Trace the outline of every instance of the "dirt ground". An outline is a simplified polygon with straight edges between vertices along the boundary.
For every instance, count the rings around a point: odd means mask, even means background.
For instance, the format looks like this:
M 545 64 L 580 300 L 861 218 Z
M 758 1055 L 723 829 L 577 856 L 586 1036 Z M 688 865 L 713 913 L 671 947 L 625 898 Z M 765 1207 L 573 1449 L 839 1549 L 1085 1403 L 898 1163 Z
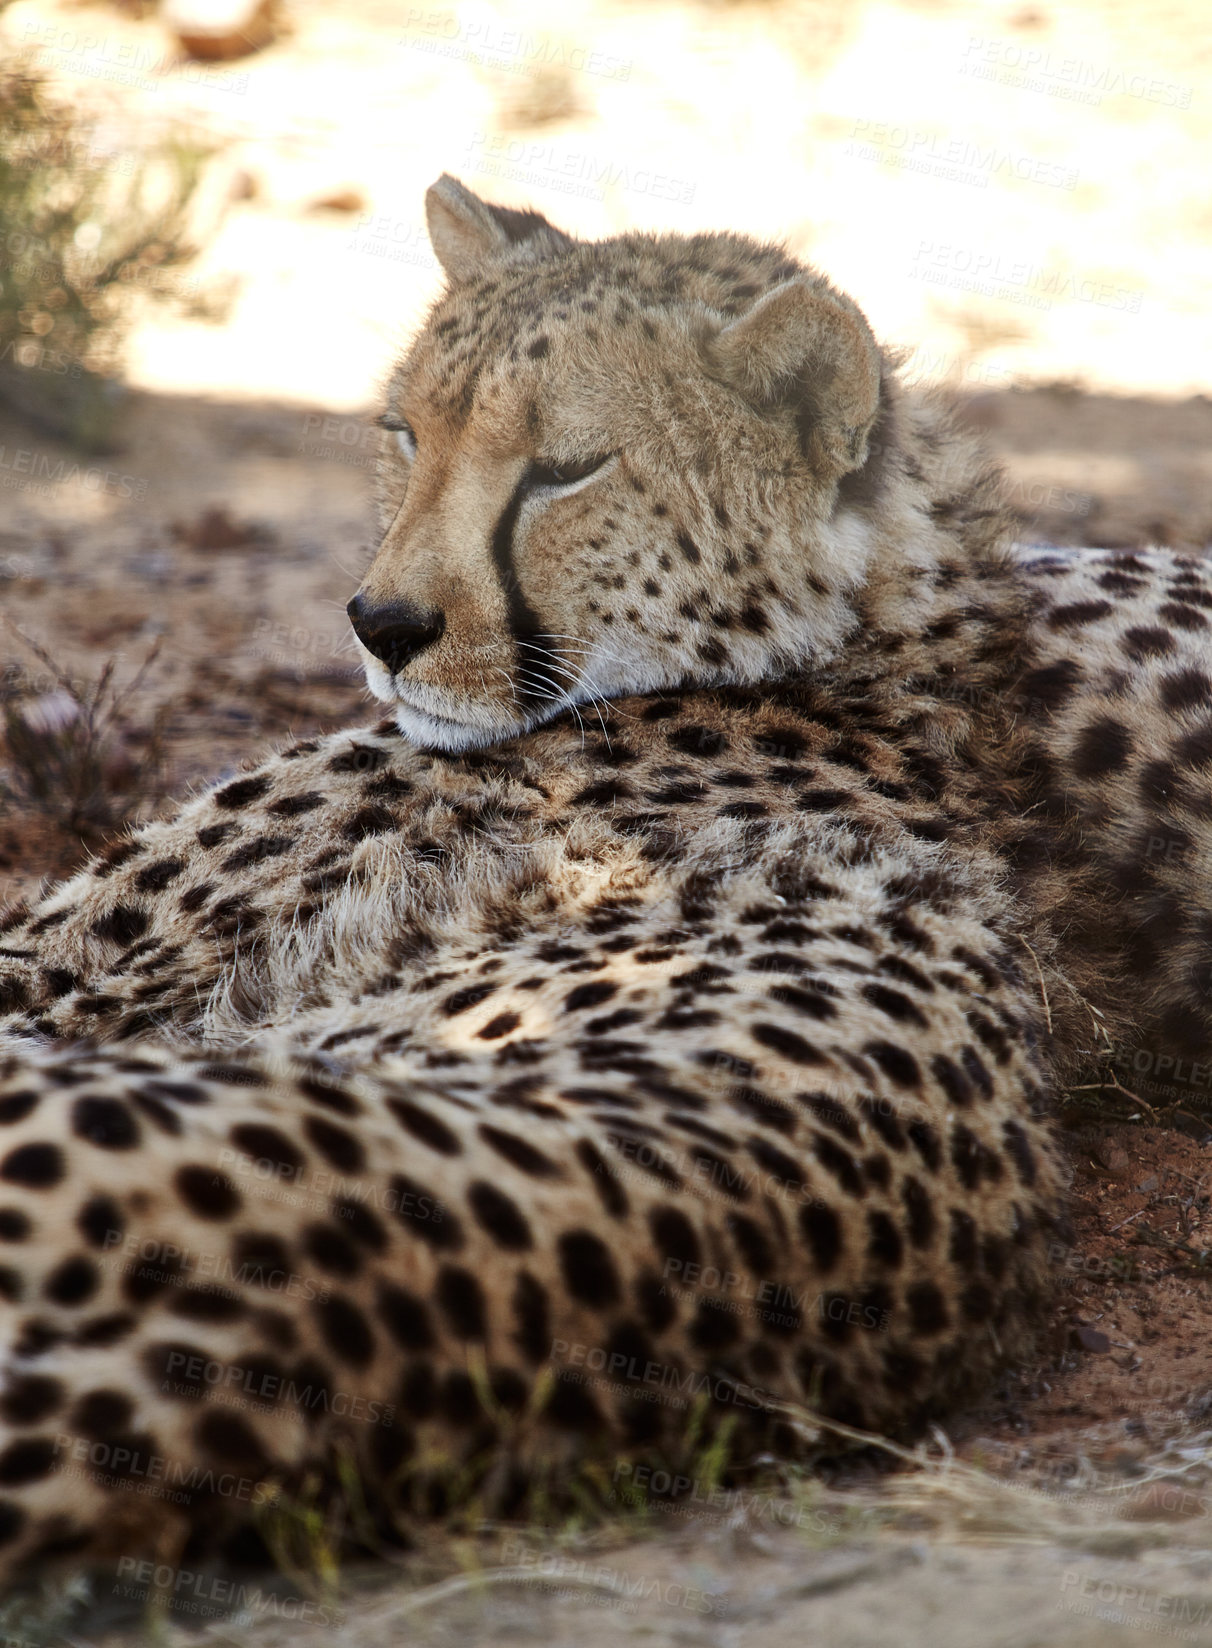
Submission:
M 223 136 L 212 193 L 224 208 L 175 311 L 140 315 L 111 452 L 86 458 L 0 408 L 0 613 L 47 656 L 0 628 L 0 708 L 64 716 L 63 675 L 81 691 L 112 663 L 120 687 L 158 650 L 115 721 L 100 764 L 109 825 L 144 818 L 273 741 L 369 715 L 341 610 L 373 551 L 368 494 L 375 384 L 436 279 L 419 230 L 419 190 L 445 165 L 500 200 L 535 203 L 578 232 L 730 225 L 789 237 L 864 302 L 884 335 L 918 347 L 910 372 L 949 385 L 1005 463 L 1026 541 L 1127 546 L 1212 544 L 1212 322 L 1198 296 L 1212 265 L 1206 174 L 1211 51 L 1195 5 L 1045 7 L 829 4 L 594 5 L 573 21 L 535 6 L 535 37 L 604 54 L 596 73 L 549 52 L 538 66 L 502 43 L 503 15 L 487 7 L 298 4 L 279 43 L 226 69 L 187 74 L 168 58 L 155 17 L 57 0 L 17 0 L 0 22 L 7 39 L 34 44 L 73 93 L 102 107 L 114 153 L 170 113 Z M 1073 1095 L 1061 1119 L 1073 1171 L 1074 1244 L 1056 1251 L 1057 1298 L 1041 1360 L 929 1443 L 931 1469 L 888 1477 L 863 1458 L 781 1499 L 720 1507 L 656 1496 L 649 1522 L 587 1535 L 493 1530 L 390 1569 L 350 1572 L 338 1601 L 321 1602 L 299 1577 L 214 1624 L 201 1604 L 163 1628 L 165 1640 L 314 1645 L 324 1641 L 627 1643 L 1027 1645 L 1212 1641 L 1212 1128 L 1202 1119 L 1140 1095 Z M 65 823 L 18 794 L 0 805 L 0 902 L 28 895 L 78 862 L 106 821 Z M 584 156 L 623 168 L 603 184 L 568 186 Z M 729 85 L 740 74 L 764 76 L 761 108 L 743 108 Z M 959 256 L 999 257 L 1007 245 L 1040 277 Z M 761 159 L 775 141 L 789 158 L 775 176 Z M 109 1613 L 70 1640 L 100 1641 Z M 667 186 L 637 181 L 644 157 Z M 127 1618 L 120 1640 L 147 1640 Z

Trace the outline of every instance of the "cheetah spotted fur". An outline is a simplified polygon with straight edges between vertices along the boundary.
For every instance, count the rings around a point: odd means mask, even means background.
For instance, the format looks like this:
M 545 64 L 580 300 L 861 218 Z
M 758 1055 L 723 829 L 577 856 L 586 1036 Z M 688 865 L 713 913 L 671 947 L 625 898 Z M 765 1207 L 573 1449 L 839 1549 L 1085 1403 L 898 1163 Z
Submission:
M 1027 1355 L 1047 1292 L 1047 1248 L 1063 1227 L 1064 1173 L 1048 1122 L 1052 1093 L 1100 1044 L 1156 1032 L 1207 1050 L 1206 792 L 1212 737 L 1206 628 L 1212 588 L 1199 564 L 1171 555 L 1015 553 L 996 471 L 934 404 L 906 392 L 855 306 L 780 250 L 729 234 L 574 242 L 537 215 L 493 208 L 445 177 L 428 194 L 430 233 L 450 283 L 390 385 L 381 457 L 381 548 L 350 610 L 372 689 L 392 710 L 379 724 L 294 744 L 106 849 L 71 880 L 0 922 L 0 1553 L 7 1565 L 187 1551 L 246 1521 L 275 1493 L 352 1456 L 376 1518 L 412 1504 L 435 1459 L 478 1471 L 504 1505 L 531 1468 L 590 1456 L 675 1454 L 697 1407 L 744 1451 L 799 1446 L 802 1409 L 856 1426 L 901 1431 L 969 1397 L 999 1366 Z M 1145 966 L 1156 994 L 1129 1019 L 1133 969 Z

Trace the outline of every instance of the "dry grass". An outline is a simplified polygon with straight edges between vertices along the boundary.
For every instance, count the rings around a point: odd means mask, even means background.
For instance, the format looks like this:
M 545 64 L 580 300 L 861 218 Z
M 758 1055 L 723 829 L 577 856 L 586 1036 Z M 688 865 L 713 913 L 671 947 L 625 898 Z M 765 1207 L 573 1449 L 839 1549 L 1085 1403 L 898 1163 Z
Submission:
M 460 1600 L 552 1590 L 623 1599 L 644 1560 L 677 1564 L 680 1536 L 742 1552 L 763 1549 L 769 1529 L 789 1530 L 810 1569 L 795 1582 L 797 1596 L 863 1582 L 911 1547 L 1019 1548 L 1123 1563 L 1172 1547 L 1176 1528 L 1165 1497 L 1180 1493 L 1199 1513 L 1182 1521 L 1183 1546 L 1212 1549 L 1212 1434 L 1191 1434 L 1154 1453 L 1148 1466 L 1128 1476 L 1079 1453 L 1068 1457 L 1062 1482 L 1041 1465 L 1018 1480 L 960 1459 L 941 1430 L 913 1448 L 824 1418 L 788 1403 L 778 1414 L 834 1458 L 862 1450 L 848 1483 L 827 1485 L 813 1469 L 758 1462 L 740 1491 L 732 1487 L 727 1432 L 709 1436 L 692 1420 L 682 1460 L 666 1463 L 694 1492 L 681 1508 L 652 1493 L 633 1472 L 619 1480 L 605 1462 L 536 1475 L 525 1500 L 507 1517 L 494 1513 L 492 1469 L 445 1473 L 436 1461 L 428 1478 L 431 1495 L 440 1491 L 440 1518 L 425 1517 L 424 1493 L 400 1525 L 400 1541 L 375 1528 L 353 1461 L 339 1458 L 323 1491 L 317 1480 L 275 1500 L 259 1525 L 275 1569 L 233 1587 L 242 1597 L 287 1595 L 310 1602 L 322 1622 L 300 1635 L 308 1645 L 331 1639 L 334 1618 L 347 1622 L 342 1640 L 388 1641 L 403 1628 L 410 1641 L 435 1613 Z M 269 1620 L 247 1605 L 202 1627 L 173 1606 L 172 1584 L 150 1594 L 142 1610 L 105 1604 L 112 1573 L 94 1584 L 81 1574 L 9 1602 L 0 1612 L 0 1634 L 34 1648 L 53 1641 L 92 1642 L 121 1629 L 124 1641 L 157 1641 L 169 1648 L 200 1642 L 239 1647 L 277 1640 Z M 893 1469 L 871 1481 L 870 1460 L 881 1455 Z M 841 1582 L 827 1561 L 831 1554 L 846 1555 Z
M 0 706 L 6 763 L 0 770 L 0 801 L 36 812 L 57 826 L 92 843 L 117 828 L 158 793 L 164 710 L 160 708 L 150 728 L 134 729 L 126 712 L 158 656 L 161 644 L 155 642 L 132 679 L 123 687 L 116 685 L 114 660 L 107 662 L 93 680 L 81 682 L 65 673 L 50 654 L 6 619 L 6 627 L 46 669 L 55 685 L 52 691 Z

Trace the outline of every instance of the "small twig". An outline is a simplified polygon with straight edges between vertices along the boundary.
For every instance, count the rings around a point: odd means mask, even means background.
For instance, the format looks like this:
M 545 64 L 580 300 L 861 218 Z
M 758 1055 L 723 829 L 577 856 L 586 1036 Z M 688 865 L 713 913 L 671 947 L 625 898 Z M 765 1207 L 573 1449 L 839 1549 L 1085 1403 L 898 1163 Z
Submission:
M 1148 1209 L 1143 1208 L 1111 1228 L 1107 1234 L 1113 1234 L 1143 1214 Z
M 392 1611 L 392 1618 L 413 1613 L 420 1609 L 475 1589 L 482 1585 L 515 1583 L 605 1591 L 614 1594 L 622 1594 L 625 1589 L 623 1580 L 605 1576 L 545 1574 L 533 1567 L 501 1567 L 453 1577 L 418 1590 L 394 1605 Z
M 143 661 L 126 687 L 113 694 L 110 715 L 111 719 L 115 719 L 125 703 L 142 685 L 151 667 L 158 657 L 162 649 L 162 637 L 156 637 Z
M 1019 935 L 1020 941 L 1029 952 L 1035 965 L 1040 985 L 1047 1027 L 1050 1035 L 1053 1028 L 1052 1018 L 1047 990 L 1041 966 L 1035 951 L 1025 938 Z
M 68 692 L 79 702 L 78 695 L 74 692 L 71 678 L 63 673 L 57 661 L 38 643 L 29 638 L 6 614 L 3 620 L 9 631 L 36 657 L 43 663 L 58 682 L 61 688 Z

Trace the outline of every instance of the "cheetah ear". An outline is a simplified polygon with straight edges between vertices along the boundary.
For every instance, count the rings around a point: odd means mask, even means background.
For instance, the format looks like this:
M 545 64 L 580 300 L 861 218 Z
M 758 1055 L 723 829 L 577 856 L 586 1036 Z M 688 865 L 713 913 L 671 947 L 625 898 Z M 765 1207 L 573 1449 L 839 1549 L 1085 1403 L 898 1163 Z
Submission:
M 501 207 L 485 202 L 449 174 L 443 174 L 425 193 L 427 225 L 432 247 L 452 284 L 470 280 L 487 261 L 525 242 L 534 242 L 533 250 L 542 255 L 572 244 L 571 238 L 550 224 L 540 213 Z
M 706 345 L 707 360 L 715 372 L 746 398 L 765 411 L 784 405 L 793 408 L 804 454 L 817 469 L 835 477 L 861 467 L 866 459 L 869 432 L 880 403 L 881 354 L 866 320 L 852 300 L 808 279 L 797 278 L 780 285 L 758 300 L 750 310 L 715 334 Z

